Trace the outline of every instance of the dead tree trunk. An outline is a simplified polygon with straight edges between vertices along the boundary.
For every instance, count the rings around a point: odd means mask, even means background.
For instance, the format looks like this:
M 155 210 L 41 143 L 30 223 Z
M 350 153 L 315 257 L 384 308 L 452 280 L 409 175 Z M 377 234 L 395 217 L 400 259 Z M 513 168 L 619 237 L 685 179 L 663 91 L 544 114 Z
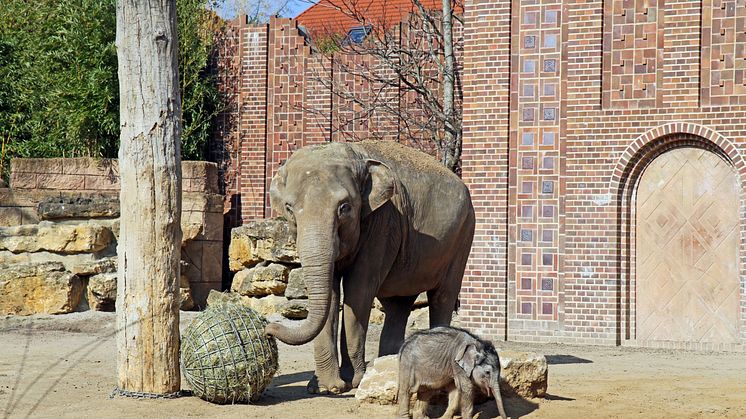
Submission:
M 180 388 L 179 351 L 179 314 L 178 287 L 181 233 L 180 221 L 181 207 L 180 126 L 181 110 L 177 56 L 176 7 L 174 0 L 117 0 L 117 41 L 120 96 L 120 121 L 121 128 L 119 158 L 121 191 L 120 195 L 121 211 L 118 250 L 117 318 L 118 386 L 121 391 L 161 394 L 177 392 Z

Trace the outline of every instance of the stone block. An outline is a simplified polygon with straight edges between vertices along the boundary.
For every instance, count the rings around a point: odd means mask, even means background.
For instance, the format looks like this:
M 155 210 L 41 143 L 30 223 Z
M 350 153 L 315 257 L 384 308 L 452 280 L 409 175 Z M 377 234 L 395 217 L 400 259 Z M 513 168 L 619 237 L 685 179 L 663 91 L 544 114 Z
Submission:
M 223 223 L 224 217 L 222 212 L 209 212 L 205 214 L 203 220 L 203 235 L 204 239 L 214 241 L 223 241 Z
M 308 297 L 307 285 L 306 284 L 303 277 L 302 268 L 296 268 L 291 270 L 288 276 L 288 282 L 287 287 L 285 290 L 284 296 L 289 299 L 307 299 Z
M 223 245 L 222 241 L 213 242 L 209 241 L 204 241 L 202 247 L 202 265 L 201 269 L 202 275 L 202 282 L 222 282 L 223 267 Z
M 253 268 L 242 270 L 235 274 L 231 288 L 232 291 L 245 296 L 259 297 L 269 295 L 282 295 L 286 290 L 288 279 L 288 268 L 280 264 L 271 264 L 268 266 L 257 266 Z
M 117 179 L 119 176 L 119 168 L 117 159 L 84 158 L 69 158 L 59 159 L 61 163 L 62 169 L 61 173 L 70 174 L 92 175 L 97 176 L 104 176 Z
M 117 259 L 116 255 L 111 257 L 107 257 L 100 259 L 86 260 L 76 263 L 70 263 L 71 266 L 66 266 L 69 271 L 80 276 L 87 276 L 108 273 L 115 273 L 117 270 Z
M 265 317 L 269 316 L 276 313 L 281 313 L 282 307 L 289 301 L 283 297 L 273 295 L 269 295 L 262 298 L 258 298 L 244 297 L 244 301 L 252 308 Z
M 5 314 L 26 315 L 42 313 L 51 314 L 71 313 L 79 305 L 83 292 L 83 284 L 78 276 L 65 271 L 61 263 L 38 263 L 36 264 L 19 264 L 0 268 L 0 313 Z
M 273 219 L 251 221 L 244 225 L 233 229 L 231 233 L 231 240 L 229 251 L 230 270 L 234 272 L 252 266 L 261 261 L 293 263 L 299 264 L 294 238 L 291 236 L 287 221 L 277 218 Z
M 13 189 L 37 189 L 37 174 L 33 173 L 12 172 L 10 178 L 10 183 Z
M 0 226 L 8 227 L 9 226 L 17 226 L 23 224 L 23 218 L 22 209 L 18 207 L 0 207 Z
M 296 320 L 301 320 L 306 318 L 308 314 L 308 300 L 289 300 L 280 306 L 280 314 L 289 319 Z
M 85 185 L 85 175 L 65 174 L 49 174 L 45 173 L 37 175 L 37 188 L 42 189 L 67 190 L 73 191 L 78 190 L 83 190 Z
M 119 191 L 120 185 L 118 176 L 110 175 L 112 176 L 106 176 L 86 175 L 84 179 L 84 189 L 94 191 Z
M 0 227 L 0 250 L 8 250 L 15 253 L 46 251 L 58 253 L 69 253 L 94 252 L 105 249 L 112 241 L 113 235 L 110 229 L 101 225 L 85 224 L 74 225 L 60 224 L 55 224 L 48 222 L 42 222 L 36 225 L 25 225 L 13 227 Z
M 75 218 L 112 218 L 119 217 L 119 201 L 117 197 L 97 196 L 78 196 L 74 197 L 64 196 L 47 198 L 38 204 L 38 211 L 39 217 L 43 220 L 53 220 Z
M 104 273 L 92 276 L 88 279 L 87 294 L 88 303 L 91 310 L 100 311 L 115 311 L 115 306 L 117 291 L 117 273 Z

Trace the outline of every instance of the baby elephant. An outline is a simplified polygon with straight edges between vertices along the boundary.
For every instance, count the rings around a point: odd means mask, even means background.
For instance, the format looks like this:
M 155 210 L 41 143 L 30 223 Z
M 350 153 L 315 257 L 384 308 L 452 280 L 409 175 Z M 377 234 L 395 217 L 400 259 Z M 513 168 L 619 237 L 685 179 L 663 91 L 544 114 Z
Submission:
M 438 327 L 415 333 L 404 342 L 399 352 L 398 406 L 398 418 L 409 418 L 410 396 L 416 392 L 418 400 L 413 413 L 414 418 L 425 417 L 429 398 L 442 388 L 449 392 L 447 409 L 443 417 L 451 418 L 460 404 L 461 416 L 465 419 L 472 419 L 476 386 L 480 388 L 488 395 L 493 394 L 501 417 L 506 418 L 499 387 L 500 377 L 500 363 L 496 350 L 491 343 L 482 340 L 465 330 L 451 327 Z

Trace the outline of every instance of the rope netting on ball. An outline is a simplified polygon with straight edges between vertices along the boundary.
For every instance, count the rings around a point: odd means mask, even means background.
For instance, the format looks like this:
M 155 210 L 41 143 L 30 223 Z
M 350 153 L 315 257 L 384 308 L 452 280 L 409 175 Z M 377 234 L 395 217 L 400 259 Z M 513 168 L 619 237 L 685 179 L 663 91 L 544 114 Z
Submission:
M 241 304 L 225 302 L 210 306 L 196 317 L 182 335 L 181 348 L 181 362 L 184 375 L 194 394 L 205 400 L 219 404 L 253 402 L 257 401 L 270 382 L 278 367 L 278 351 L 274 338 L 266 336 L 264 332 L 267 321 L 254 310 Z

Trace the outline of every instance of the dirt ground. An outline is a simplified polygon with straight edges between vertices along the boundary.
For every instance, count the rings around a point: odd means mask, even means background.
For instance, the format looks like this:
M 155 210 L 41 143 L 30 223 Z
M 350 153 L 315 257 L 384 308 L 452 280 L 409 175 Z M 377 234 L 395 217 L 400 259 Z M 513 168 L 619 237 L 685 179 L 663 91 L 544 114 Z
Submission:
M 310 344 L 299 347 L 280 346 L 280 369 L 272 384 L 257 405 L 218 406 L 190 397 L 168 400 L 140 400 L 109 397 L 115 384 L 114 316 L 110 313 L 86 312 L 60 316 L 0 317 L 0 411 L 4 418 L 114 417 L 129 418 L 155 417 L 160 418 L 205 417 L 230 418 L 392 418 L 396 407 L 357 403 L 352 392 L 339 396 L 315 396 L 306 393 L 305 386 L 312 373 L 312 349 Z M 539 352 L 546 355 L 550 365 L 548 397 L 531 401 L 506 399 L 506 409 L 511 417 L 549 418 L 570 417 L 594 418 L 639 417 L 693 418 L 704 417 L 746 417 L 746 355 L 624 348 L 557 345 L 529 345 L 514 343 L 500 343 L 498 347 Z M 368 348 L 368 360 L 375 355 L 380 328 L 372 327 Z M 479 406 L 480 418 L 496 417 L 496 411 L 492 402 Z M 184 313 L 182 327 L 193 317 L 193 313 Z

